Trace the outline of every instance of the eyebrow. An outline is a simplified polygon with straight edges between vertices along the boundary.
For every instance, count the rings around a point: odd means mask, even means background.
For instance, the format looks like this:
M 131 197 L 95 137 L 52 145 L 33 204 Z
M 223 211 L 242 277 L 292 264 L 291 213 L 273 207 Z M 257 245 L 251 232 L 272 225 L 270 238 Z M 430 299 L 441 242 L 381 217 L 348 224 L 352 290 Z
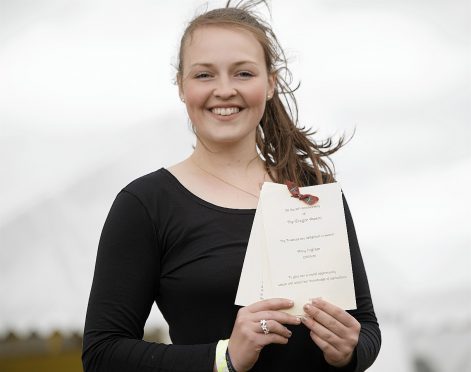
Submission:
M 198 62 L 191 65 L 190 64 L 190 68 L 193 68 L 197 66 L 208 67 L 212 67 L 215 65 L 211 63 Z M 247 60 L 245 61 L 240 61 L 232 64 L 232 66 L 238 66 L 246 64 L 250 64 L 257 65 L 257 63 L 253 61 Z

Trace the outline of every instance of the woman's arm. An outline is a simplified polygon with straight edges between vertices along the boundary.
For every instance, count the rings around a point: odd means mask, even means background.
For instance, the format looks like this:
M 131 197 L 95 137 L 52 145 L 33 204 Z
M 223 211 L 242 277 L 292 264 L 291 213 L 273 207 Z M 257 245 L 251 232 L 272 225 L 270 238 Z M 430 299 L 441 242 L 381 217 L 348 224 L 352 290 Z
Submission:
M 354 358 L 356 358 L 356 365 L 355 372 L 366 370 L 375 360 L 379 352 L 381 344 L 381 334 L 375 313 L 371 296 L 367 277 L 357 238 L 353 221 L 347 202 L 343 195 L 343 199 L 351 257 L 354 282 L 357 305 L 357 310 L 347 311 L 360 323 L 361 328 Z
M 157 232 L 145 207 L 135 195 L 127 191 L 123 191 L 118 194 L 109 213 L 102 232 L 99 245 L 93 282 L 87 312 L 84 334 L 82 359 L 85 372 L 106 371 L 138 372 L 179 370 L 184 371 L 212 371 L 214 364 L 216 343 L 196 345 L 168 345 L 142 341 L 144 326 L 159 288 L 160 265 L 159 248 L 157 244 Z
M 331 366 L 333 372 L 337 370 L 361 372 L 367 369 L 374 361 L 379 351 L 381 343 L 381 335 L 373 307 L 366 274 L 357 239 L 353 222 L 346 200 L 343 198 L 346 222 L 349 241 L 357 305 L 357 309 L 347 312 L 333 305 L 321 300 L 315 300 L 304 308 L 308 317 L 302 321 L 311 330 L 311 337 L 323 352 L 326 360 Z

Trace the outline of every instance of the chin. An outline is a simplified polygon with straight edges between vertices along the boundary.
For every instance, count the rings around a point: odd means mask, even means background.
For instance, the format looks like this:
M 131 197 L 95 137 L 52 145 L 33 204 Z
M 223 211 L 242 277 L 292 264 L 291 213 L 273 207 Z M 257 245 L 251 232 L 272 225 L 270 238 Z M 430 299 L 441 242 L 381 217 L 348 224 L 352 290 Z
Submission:
M 245 142 L 247 142 L 248 137 L 252 137 L 252 134 L 248 135 L 233 135 L 228 134 L 224 135 L 203 136 L 199 136 L 199 139 L 206 144 L 209 145 L 213 144 L 214 145 L 228 145 L 228 146 L 237 144 Z M 253 135 L 254 142 L 255 144 L 255 132 Z
M 196 126 L 196 132 L 199 139 L 206 144 L 216 144 L 214 145 L 222 144 L 231 145 L 239 143 L 246 142 L 248 138 L 253 138 L 255 143 L 255 127 L 253 130 L 241 132 L 242 131 L 233 130 L 237 128 L 219 128 L 219 130 L 204 131 L 198 131 L 198 128 Z

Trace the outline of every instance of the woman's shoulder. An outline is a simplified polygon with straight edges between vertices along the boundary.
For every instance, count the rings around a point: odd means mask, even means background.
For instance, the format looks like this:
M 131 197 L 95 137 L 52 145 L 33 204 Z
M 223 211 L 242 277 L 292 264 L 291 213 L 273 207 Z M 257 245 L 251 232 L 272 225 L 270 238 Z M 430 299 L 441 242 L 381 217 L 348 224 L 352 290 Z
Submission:
M 163 192 L 164 190 L 172 188 L 172 179 L 171 175 L 168 170 L 163 167 L 157 170 L 139 177 L 135 179 L 128 184 L 123 188 L 123 191 L 133 194 L 138 197 L 142 198 L 142 197 L 146 198 L 152 195 L 157 195 Z

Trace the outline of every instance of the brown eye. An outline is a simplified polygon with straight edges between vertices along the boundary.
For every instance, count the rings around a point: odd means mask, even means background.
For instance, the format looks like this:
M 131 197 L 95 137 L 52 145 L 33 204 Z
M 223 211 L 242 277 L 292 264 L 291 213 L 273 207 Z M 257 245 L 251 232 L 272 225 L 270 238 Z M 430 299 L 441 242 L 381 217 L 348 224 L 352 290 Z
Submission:
M 254 74 L 248 71 L 242 71 L 237 73 L 237 76 L 243 78 L 243 79 L 247 79 L 253 77 L 254 75 Z
M 202 80 L 211 78 L 212 76 L 207 72 L 199 72 L 201 73 L 197 73 L 194 77 L 197 79 L 202 79 Z

